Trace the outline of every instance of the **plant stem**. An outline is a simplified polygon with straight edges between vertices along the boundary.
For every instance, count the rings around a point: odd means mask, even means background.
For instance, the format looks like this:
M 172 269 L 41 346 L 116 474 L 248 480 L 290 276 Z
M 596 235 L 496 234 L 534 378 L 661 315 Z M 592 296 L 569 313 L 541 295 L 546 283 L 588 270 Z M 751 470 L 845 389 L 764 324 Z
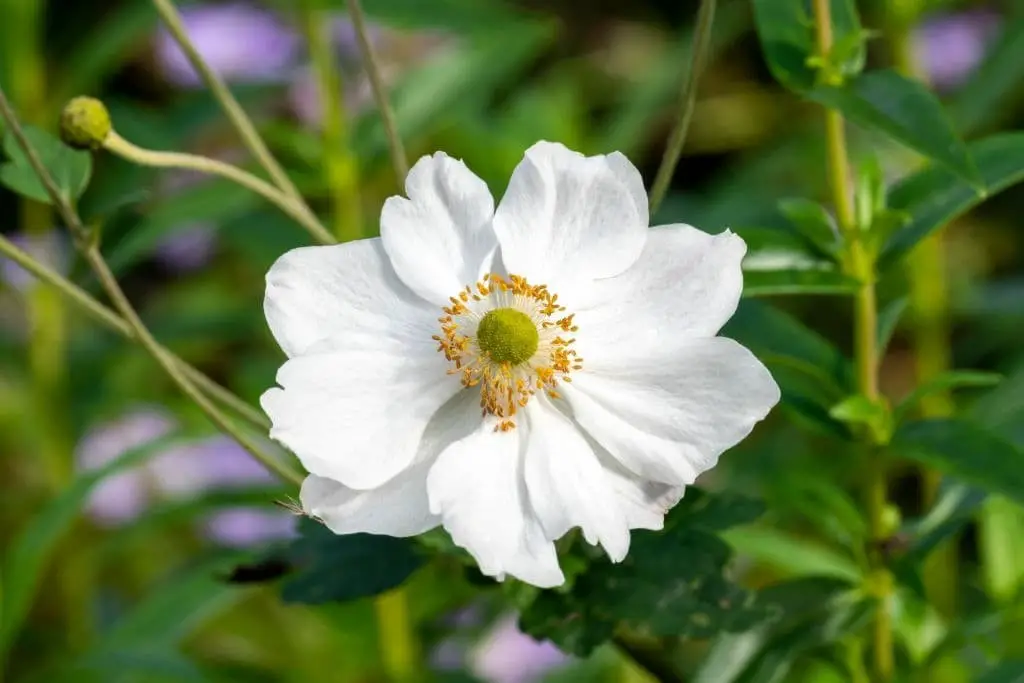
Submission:
M 356 32 L 362 58 L 370 81 L 372 92 L 383 122 L 388 140 L 393 167 L 400 187 L 403 186 L 409 169 L 408 162 L 395 117 L 389 101 L 379 66 L 379 62 L 369 38 L 365 19 L 360 0 L 348 0 L 347 4 L 350 17 Z
M 650 193 L 650 214 L 654 215 L 661 204 L 666 194 L 685 142 L 695 106 L 699 80 L 705 68 L 711 42 L 713 24 L 716 7 L 716 0 L 702 0 L 698 13 L 690 67 L 686 76 L 680 98 L 680 113 L 675 126 L 672 131 Z
M 943 230 L 935 230 L 920 243 L 907 257 L 910 308 L 912 324 L 911 334 L 917 384 L 921 384 L 950 369 L 953 365 L 950 344 L 948 286 L 946 280 L 946 259 Z M 925 560 L 922 569 L 922 579 L 927 597 L 943 615 L 950 617 L 955 614 L 958 600 L 957 580 L 959 561 L 957 535 L 936 547 Z M 924 79 L 914 57 L 909 31 L 918 9 L 917 4 L 895 0 L 891 9 L 893 24 L 888 32 L 894 64 L 897 70 L 909 78 Z M 947 389 L 928 393 L 920 402 L 920 415 L 926 418 L 937 418 L 953 415 L 955 408 L 951 394 Z M 920 472 L 923 485 L 923 504 L 925 509 L 932 507 L 937 499 L 942 474 L 932 468 L 922 467 Z
M 186 169 L 226 178 L 264 197 L 296 221 L 317 241 L 323 244 L 332 244 L 337 242 L 304 203 L 288 196 L 268 183 L 245 171 L 229 164 L 203 156 L 184 153 L 154 151 L 141 148 L 124 139 L 112 129 L 103 142 L 104 149 L 136 164 L 153 167 Z
M 201 77 L 225 112 L 246 146 L 270 176 L 276 186 L 296 202 L 305 205 L 303 198 L 269 150 L 250 119 L 220 77 L 207 65 L 198 51 L 189 39 L 180 15 L 172 0 L 152 0 L 156 10 L 194 69 Z
M 37 152 L 26 137 L 1 87 L 0 89 L 0 114 L 48 193 L 75 239 L 82 254 L 93 270 L 105 291 L 139 342 L 153 357 L 175 383 L 207 416 L 217 427 L 231 436 L 254 457 L 285 480 L 300 485 L 303 478 L 265 452 L 252 441 L 204 395 L 175 362 L 173 358 L 152 336 L 126 297 L 99 251 L 97 243 L 85 228 L 72 205 L 61 193 L 49 172 L 42 163 Z
M 323 170 L 328 190 L 332 200 L 332 219 L 335 237 L 342 242 L 359 239 L 362 235 L 362 225 L 358 179 L 358 162 L 349 145 L 346 117 L 343 104 L 343 90 L 330 40 L 330 24 L 325 13 L 317 0 L 304 0 L 301 4 L 302 23 L 305 29 L 322 104 Z
M 829 182 L 838 222 L 846 240 L 849 270 L 861 283 L 854 299 L 854 346 L 858 391 L 872 401 L 880 399 L 878 386 L 877 311 L 874 264 L 856 225 L 852 198 L 846 138 L 842 117 L 836 110 L 826 110 L 825 125 Z M 873 659 L 875 676 L 881 681 L 891 681 L 894 671 L 894 648 L 891 610 L 892 578 L 886 566 L 880 547 L 888 531 L 885 527 L 885 513 L 888 505 L 887 488 L 887 474 L 883 454 L 876 444 L 870 443 L 867 449 L 867 467 L 864 499 L 867 510 L 872 547 L 869 556 L 872 571 L 870 581 L 879 602 L 873 625 Z M 833 41 L 829 0 L 814 0 L 817 53 L 826 58 L 831 52 Z
M 0 254 L 4 255 L 69 299 L 96 320 L 127 339 L 136 340 L 134 332 L 129 324 L 115 312 L 111 310 L 73 283 L 34 259 L 0 234 Z M 270 428 L 270 421 L 266 416 L 183 360 L 171 354 L 174 360 L 188 377 L 213 398 L 234 411 L 254 427 L 264 431 Z M 172 353 L 165 348 L 165 352 Z

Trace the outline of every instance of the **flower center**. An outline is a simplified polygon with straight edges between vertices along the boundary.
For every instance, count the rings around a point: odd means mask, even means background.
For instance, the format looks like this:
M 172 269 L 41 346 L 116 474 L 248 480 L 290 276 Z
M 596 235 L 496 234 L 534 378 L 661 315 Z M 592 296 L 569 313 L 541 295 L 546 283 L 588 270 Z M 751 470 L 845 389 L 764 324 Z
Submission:
M 525 278 L 516 275 L 502 276 L 491 274 L 473 286 L 468 286 L 450 299 L 451 303 L 439 319 L 442 334 L 432 337 L 438 344 L 438 349 L 452 365 L 448 373 L 461 375 L 462 384 L 467 387 L 480 387 L 482 416 L 492 415 L 499 419 L 495 430 L 508 431 L 515 427 L 515 415 L 537 391 L 543 391 L 553 398 L 559 398 L 555 385 L 560 381 L 571 382 L 570 371 L 582 369 L 582 360 L 572 348 L 575 339 L 562 334 L 577 332 L 572 313 L 566 316 L 565 307 L 558 304 L 557 295 L 550 293 L 545 285 L 531 285 Z
M 476 339 L 479 347 L 493 362 L 518 365 L 530 359 L 538 349 L 540 336 L 532 319 L 526 314 L 515 308 L 499 308 L 487 312 L 478 323 Z

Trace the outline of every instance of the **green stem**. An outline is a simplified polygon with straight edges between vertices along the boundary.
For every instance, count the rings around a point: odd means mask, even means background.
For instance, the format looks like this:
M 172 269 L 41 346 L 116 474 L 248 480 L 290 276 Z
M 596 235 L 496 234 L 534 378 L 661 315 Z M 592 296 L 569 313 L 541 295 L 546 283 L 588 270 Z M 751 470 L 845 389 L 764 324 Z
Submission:
M 134 336 L 185 394 L 198 406 L 217 427 L 232 437 L 255 458 L 284 479 L 301 485 L 302 477 L 288 468 L 253 442 L 202 393 L 166 350 L 152 336 L 126 297 L 99 251 L 97 243 L 85 228 L 74 208 L 62 194 L 49 172 L 42 163 L 37 152 L 25 136 L 5 94 L 0 87 L 0 113 L 23 152 L 76 240 L 81 252 L 124 321 L 130 326 Z
M 716 0 L 702 0 L 698 14 L 690 67 L 684 82 L 680 100 L 680 113 L 675 126 L 672 131 L 650 193 L 650 214 L 654 215 L 664 199 L 685 143 L 695 106 L 699 80 L 705 68 L 711 42 L 713 23 L 716 7 Z
M 356 32 L 362 58 L 370 81 L 372 92 L 383 122 L 389 146 L 393 166 L 399 186 L 403 186 L 409 169 L 408 162 L 393 110 L 389 102 L 385 85 L 379 67 L 379 62 L 369 38 L 365 17 L 359 0 L 348 0 L 347 4 L 350 17 Z
M 874 264 L 856 225 L 852 197 L 846 138 L 842 116 L 835 110 L 826 110 L 825 120 L 829 183 L 839 225 L 846 239 L 849 271 L 861 284 L 854 298 L 854 348 L 858 391 L 872 401 L 880 399 L 878 384 L 877 313 Z M 894 671 L 894 647 L 891 608 L 893 582 L 880 547 L 888 532 L 885 526 L 885 514 L 888 503 L 886 463 L 882 451 L 877 444 L 868 443 L 864 500 L 867 511 L 871 544 L 869 559 L 871 566 L 870 583 L 879 601 L 873 624 L 873 659 L 875 676 L 881 681 L 891 681 Z M 829 55 L 833 46 L 830 0 L 814 0 L 817 53 L 823 56 Z
M 285 194 L 268 183 L 232 165 L 207 157 L 185 153 L 154 151 L 141 148 L 126 140 L 112 130 L 103 141 L 104 149 L 136 164 L 152 167 L 187 169 L 226 178 L 264 197 L 300 224 L 314 239 L 323 244 L 332 244 L 336 241 L 304 203 Z
M 389 679 L 397 683 L 405 683 L 420 679 L 420 654 L 418 640 L 413 628 L 408 608 L 408 600 L 405 590 L 398 588 L 375 598 L 374 605 L 383 665 Z
M 301 4 L 302 23 L 305 29 L 322 104 L 324 156 L 323 171 L 331 199 L 334 233 L 340 242 L 362 238 L 362 227 L 357 160 L 350 147 L 343 101 L 342 85 L 330 41 L 330 24 L 325 12 L 321 9 L 317 0 L 304 0 Z
M 303 198 L 269 150 L 257 131 L 254 125 L 221 78 L 207 65 L 198 51 L 189 39 L 180 15 L 172 0 L 151 0 L 165 25 L 186 56 L 192 66 L 209 88 L 239 134 L 246 146 L 270 176 L 276 186 L 295 201 L 304 205 Z
M 131 326 L 115 312 L 108 308 L 72 282 L 37 261 L 0 234 L 0 253 L 7 257 L 69 299 L 97 321 L 128 339 L 137 340 Z M 222 387 L 200 371 L 172 354 L 165 348 L 186 375 L 210 396 L 232 410 L 256 428 L 266 432 L 270 427 L 270 422 L 267 417 L 234 394 Z

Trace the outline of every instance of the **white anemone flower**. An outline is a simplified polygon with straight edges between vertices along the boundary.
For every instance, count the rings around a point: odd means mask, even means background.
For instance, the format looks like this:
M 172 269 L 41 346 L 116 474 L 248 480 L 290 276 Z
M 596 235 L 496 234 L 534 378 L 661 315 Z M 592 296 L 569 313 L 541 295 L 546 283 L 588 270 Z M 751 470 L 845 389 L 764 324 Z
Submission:
M 442 153 L 420 159 L 408 174 L 405 197 L 388 198 L 381 215 L 380 237 L 340 245 L 298 248 L 283 255 L 268 272 L 265 310 L 270 328 L 288 358 L 261 403 L 274 424 L 269 434 L 292 450 L 311 474 L 300 491 L 303 508 L 335 532 L 414 536 L 442 524 L 456 543 L 471 553 L 484 573 L 502 580 L 507 574 L 542 588 L 564 583 L 553 542 L 575 527 L 617 562 L 627 556 L 631 529 L 661 529 L 664 516 L 698 475 L 714 466 L 721 453 L 742 440 L 779 400 L 779 389 L 766 368 L 743 345 L 715 335 L 735 311 L 742 289 L 741 263 L 746 243 L 728 231 L 715 236 L 683 224 L 648 228 L 648 202 L 639 173 L 622 153 L 587 158 L 558 144 L 541 142 L 528 149 L 497 209 L 485 183 L 460 162 Z

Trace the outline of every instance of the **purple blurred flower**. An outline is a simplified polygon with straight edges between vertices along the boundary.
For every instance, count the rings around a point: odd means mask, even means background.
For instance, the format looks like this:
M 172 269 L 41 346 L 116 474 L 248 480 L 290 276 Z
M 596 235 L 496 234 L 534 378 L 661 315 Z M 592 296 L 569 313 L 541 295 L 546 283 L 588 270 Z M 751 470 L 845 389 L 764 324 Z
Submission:
M 54 229 L 38 235 L 15 234 L 7 238 L 36 260 L 61 274 L 66 274 L 70 267 L 71 253 L 65 235 L 58 230 Z M 29 289 L 36 280 L 34 276 L 9 259 L 0 257 L 0 280 L 16 290 L 23 291 Z
M 183 8 L 182 17 L 186 31 L 197 50 L 210 67 L 226 80 L 240 82 L 273 82 L 286 78 L 300 53 L 301 43 L 295 31 L 279 21 L 275 15 L 244 2 L 233 2 L 228 4 L 202 5 Z M 183 87 L 195 87 L 201 83 L 200 78 L 169 33 L 162 29 L 156 40 L 156 58 L 161 71 L 170 82 Z
M 916 29 L 913 37 L 915 57 L 931 83 L 938 89 L 948 89 L 955 88 L 969 78 L 984 56 L 987 46 L 999 29 L 999 17 L 983 10 L 956 14 L 941 15 L 927 20 Z
M 88 505 L 89 513 L 97 523 L 108 526 L 121 524 L 135 518 L 157 499 L 184 499 L 206 491 L 249 486 L 273 481 L 272 475 L 233 440 L 219 435 L 189 443 L 176 444 L 151 457 L 142 465 L 106 478 L 93 492 Z M 173 419 L 161 411 L 147 408 L 138 410 L 92 431 L 80 443 L 76 454 L 79 467 L 88 470 L 99 468 L 127 452 L 168 435 L 176 426 Z M 293 515 L 280 511 L 243 507 L 227 509 L 214 514 L 204 524 L 204 531 L 210 539 L 229 546 L 242 546 L 293 536 L 295 523 Z
M 155 258 L 166 267 L 177 272 L 186 272 L 200 269 L 209 262 L 214 253 L 216 246 L 216 236 L 214 226 L 202 222 L 184 226 L 176 229 L 157 244 L 155 251 Z
M 530 683 L 538 680 L 551 670 L 566 664 L 572 660 L 550 642 L 538 642 L 518 629 L 514 615 L 501 619 L 488 635 L 471 653 L 471 667 L 474 674 L 492 683 Z

